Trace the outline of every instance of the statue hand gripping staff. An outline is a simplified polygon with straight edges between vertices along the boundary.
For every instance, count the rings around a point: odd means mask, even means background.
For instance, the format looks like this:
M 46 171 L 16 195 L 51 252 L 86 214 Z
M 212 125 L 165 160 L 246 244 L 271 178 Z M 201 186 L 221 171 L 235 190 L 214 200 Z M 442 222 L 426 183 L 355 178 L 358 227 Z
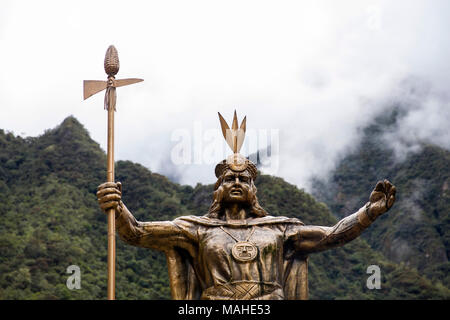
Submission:
M 215 169 L 217 180 L 214 187 L 213 200 L 208 212 L 202 216 L 183 216 L 170 221 L 141 222 L 136 220 L 121 199 L 121 183 L 108 182 L 99 186 L 97 196 L 102 210 L 116 212 L 116 229 L 122 240 L 131 245 L 163 251 L 166 255 L 171 289 L 172 299 L 308 299 L 307 261 L 310 254 L 343 245 L 359 236 L 377 217 L 389 210 L 395 201 L 396 188 L 387 180 L 378 182 L 367 203 L 356 212 L 344 218 L 332 227 L 307 225 L 294 218 L 278 217 L 270 216 L 259 204 L 256 194 L 257 190 L 254 182 L 258 171 L 254 164 L 239 153 L 245 136 L 246 119 L 238 129 L 237 117 L 235 112 L 231 129 L 219 113 L 219 117 L 224 137 L 233 152 L 227 159 L 220 162 Z
M 115 80 L 115 76 L 119 70 L 119 64 L 118 53 L 115 47 L 111 45 L 107 50 L 104 62 L 104 67 L 105 71 L 108 76 L 107 81 L 93 80 L 85 80 L 83 84 L 84 92 L 84 100 L 95 94 L 105 89 L 104 107 L 108 112 L 108 130 L 107 153 L 107 181 L 114 184 L 114 113 L 116 110 L 116 88 L 140 82 L 144 80 L 135 78 Z M 107 210 L 108 222 L 108 287 L 107 296 L 108 300 L 115 300 L 115 210 L 112 208 Z

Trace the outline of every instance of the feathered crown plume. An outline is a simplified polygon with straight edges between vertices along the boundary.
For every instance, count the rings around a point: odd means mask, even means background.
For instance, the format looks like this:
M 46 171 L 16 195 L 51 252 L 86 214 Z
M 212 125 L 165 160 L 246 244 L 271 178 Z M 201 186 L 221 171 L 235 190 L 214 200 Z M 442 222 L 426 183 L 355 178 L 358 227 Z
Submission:
M 226 158 L 228 159 L 222 161 L 216 165 L 215 172 L 217 179 L 221 176 L 226 169 L 231 169 L 231 170 L 240 172 L 246 170 L 249 172 L 253 179 L 255 179 L 257 174 L 257 168 L 251 161 L 247 159 L 239 153 L 244 141 L 246 129 L 246 115 L 241 123 L 240 127 L 238 127 L 238 121 L 236 112 L 235 110 L 231 130 L 230 128 L 225 120 L 220 113 L 218 113 L 222 131 L 224 137 L 228 145 L 234 153 Z

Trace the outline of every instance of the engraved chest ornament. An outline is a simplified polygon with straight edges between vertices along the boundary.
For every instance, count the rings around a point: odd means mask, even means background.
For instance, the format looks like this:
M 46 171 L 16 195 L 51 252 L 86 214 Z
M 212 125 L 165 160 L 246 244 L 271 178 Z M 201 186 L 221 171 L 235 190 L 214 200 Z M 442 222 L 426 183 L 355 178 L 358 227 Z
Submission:
M 220 228 L 234 240 L 237 242 L 232 246 L 231 252 L 234 259 L 240 262 L 248 262 L 253 261 L 256 257 L 258 252 L 258 248 L 252 243 L 248 241 L 253 234 L 255 229 L 254 226 L 244 241 L 239 240 L 221 226 Z

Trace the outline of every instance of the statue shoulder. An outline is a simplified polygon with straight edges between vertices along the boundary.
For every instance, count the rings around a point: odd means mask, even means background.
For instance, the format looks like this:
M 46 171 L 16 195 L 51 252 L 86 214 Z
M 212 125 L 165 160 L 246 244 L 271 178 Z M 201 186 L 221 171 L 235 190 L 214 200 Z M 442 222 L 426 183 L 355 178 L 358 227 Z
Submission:
M 199 216 L 190 215 L 186 216 L 183 216 L 179 217 L 172 221 L 175 223 L 188 223 L 200 225 L 213 226 L 219 226 L 223 224 L 223 221 L 216 219 L 210 218 L 206 216 Z
M 270 215 L 263 217 L 254 219 L 254 222 L 258 224 L 297 224 L 304 225 L 304 223 L 300 220 L 296 218 L 292 218 L 281 216 L 271 216 Z

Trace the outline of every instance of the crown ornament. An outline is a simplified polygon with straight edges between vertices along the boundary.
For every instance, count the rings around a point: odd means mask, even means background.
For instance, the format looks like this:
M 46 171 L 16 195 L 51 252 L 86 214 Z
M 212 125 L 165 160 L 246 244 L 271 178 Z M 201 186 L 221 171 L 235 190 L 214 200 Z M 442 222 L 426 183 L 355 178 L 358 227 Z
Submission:
M 227 169 L 231 169 L 232 171 L 241 172 L 246 170 L 251 174 L 253 181 L 257 175 L 257 168 L 251 161 L 239 153 L 244 141 L 246 129 L 246 115 L 243 119 L 240 126 L 238 126 L 238 121 L 236 112 L 235 110 L 231 130 L 225 119 L 218 113 L 222 131 L 225 140 L 233 152 L 230 156 L 216 165 L 215 172 L 216 177 L 219 178 Z

